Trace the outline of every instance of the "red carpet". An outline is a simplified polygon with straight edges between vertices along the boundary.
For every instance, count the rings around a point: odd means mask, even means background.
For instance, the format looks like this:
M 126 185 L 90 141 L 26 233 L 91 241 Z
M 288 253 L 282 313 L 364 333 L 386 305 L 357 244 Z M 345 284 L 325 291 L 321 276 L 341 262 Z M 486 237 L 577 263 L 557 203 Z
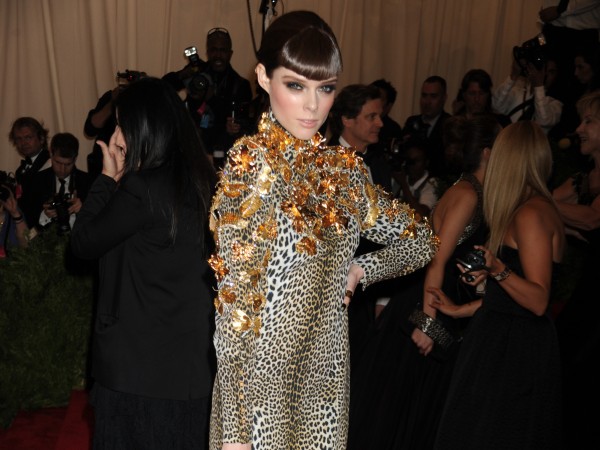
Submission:
M 93 411 L 88 403 L 87 391 L 81 390 L 73 390 L 65 418 L 62 424 L 61 431 L 59 435 L 55 450 L 86 450 L 91 448 L 91 433 L 93 425 Z
M 93 418 L 93 413 L 87 402 L 87 391 L 73 390 L 68 407 L 56 408 L 48 408 L 32 411 L 23 411 L 18 413 L 10 427 L 5 430 L 0 429 L 0 450 L 87 450 L 91 448 L 90 441 Z

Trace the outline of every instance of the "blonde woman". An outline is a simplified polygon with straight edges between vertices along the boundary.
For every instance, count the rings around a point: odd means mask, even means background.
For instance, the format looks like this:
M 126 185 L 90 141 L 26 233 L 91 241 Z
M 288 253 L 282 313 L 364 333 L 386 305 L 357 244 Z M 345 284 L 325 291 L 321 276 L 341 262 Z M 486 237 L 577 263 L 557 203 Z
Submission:
M 490 230 L 490 236 L 486 246 L 475 246 L 484 253 L 487 269 L 472 272 L 474 285 L 487 279 L 486 293 L 483 299 L 457 306 L 438 288 L 429 288 L 435 299 L 430 303 L 435 308 L 453 317 L 473 316 L 460 349 L 438 431 L 435 448 L 447 450 L 458 449 L 561 449 L 561 411 L 559 351 L 555 328 L 548 311 L 552 283 L 565 246 L 563 221 L 545 184 L 552 170 L 552 157 L 548 140 L 539 125 L 528 120 L 508 125 L 498 136 L 493 146 L 487 169 L 484 190 L 484 214 Z

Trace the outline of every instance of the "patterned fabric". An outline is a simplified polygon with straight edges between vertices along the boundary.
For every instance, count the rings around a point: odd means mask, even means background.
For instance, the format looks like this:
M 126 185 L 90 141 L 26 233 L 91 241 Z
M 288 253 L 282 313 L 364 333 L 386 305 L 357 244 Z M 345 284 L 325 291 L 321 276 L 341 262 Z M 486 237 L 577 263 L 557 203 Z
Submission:
M 353 150 L 342 147 L 326 147 L 319 133 L 309 141 L 297 140 L 280 127 L 268 112 L 260 122 L 258 135 L 241 138 L 230 151 L 213 201 L 211 227 L 218 247 L 210 262 L 217 275 L 219 291 L 215 304 L 217 310 L 214 342 L 218 359 L 218 371 L 214 389 L 211 425 L 211 449 L 220 449 L 223 442 L 252 442 L 254 449 L 344 449 L 346 445 L 349 390 L 347 316 L 342 304 L 349 267 L 354 262 L 364 269 L 363 288 L 372 283 L 409 273 L 427 264 L 437 249 L 438 240 L 427 223 L 418 220 L 412 210 L 369 182 L 364 164 Z M 361 236 L 385 245 L 382 250 L 352 259 Z

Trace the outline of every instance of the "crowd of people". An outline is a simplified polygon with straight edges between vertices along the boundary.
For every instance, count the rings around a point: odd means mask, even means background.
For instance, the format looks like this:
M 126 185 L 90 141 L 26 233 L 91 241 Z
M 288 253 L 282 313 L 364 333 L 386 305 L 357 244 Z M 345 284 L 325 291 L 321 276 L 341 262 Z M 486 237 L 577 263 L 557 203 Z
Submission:
M 50 133 L 38 119 L 23 116 L 14 121 L 8 138 L 23 159 L 18 169 L 0 173 L 0 257 L 10 260 L 11 251 L 50 229 L 68 236 L 75 257 L 98 262 L 97 301 L 91 348 L 92 403 L 95 411 L 94 449 L 183 449 L 240 450 L 281 448 L 298 449 L 563 449 L 592 437 L 594 426 L 573 398 L 588 398 L 591 406 L 600 396 L 589 355 L 599 349 L 592 313 L 598 308 L 587 293 L 596 275 L 600 221 L 600 49 L 597 36 L 577 14 L 600 16 L 598 2 L 562 2 L 539 11 L 545 34 L 515 46 L 507 77 L 495 86 L 489 73 L 477 67 L 467 71 L 449 108 L 446 79 L 434 73 L 420 85 L 420 110 L 400 124 L 389 116 L 398 94 L 385 78 L 339 87 L 338 78 L 343 69 L 340 47 L 329 25 L 315 13 L 299 10 L 278 16 L 266 31 L 257 54 L 256 90 L 231 67 L 232 41 L 226 28 L 212 28 L 206 35 L 206 62 L 190 47 L 189 64 L 160 78 L 132 71 L 119 75 L 119 85 L 104 93 L 85 118 L 84 133 L 95 142 L 84 171 L 77 166 L 80 143 L 71 132 Z M 584 268 L 562 309 L 553 308 L 554 287 L 565 275 L 562 256 L 572 244 L 584 249 Z

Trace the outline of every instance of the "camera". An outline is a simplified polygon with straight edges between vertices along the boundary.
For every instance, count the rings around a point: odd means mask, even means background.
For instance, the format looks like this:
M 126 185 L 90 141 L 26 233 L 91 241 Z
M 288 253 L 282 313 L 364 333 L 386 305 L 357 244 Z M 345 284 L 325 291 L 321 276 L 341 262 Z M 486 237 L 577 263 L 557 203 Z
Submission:
M 206 71 L 207 63 L 199 57 L 195 46 L 191 46 L 184 49 L 184 55 L 188 58 L 189 64 L 194 72 L 187 83 L 187 88 L 191 96 L 197 99 L 205 100 L 210 89 L 213 85 L 213 81 L 210 75 Z
M 125 85 L 137 81 L 141 78 L 145 77 L 147 73 L 143 72 L 126 69 L 125 72 L 117 72 L 116 76 L 119 83 Z
M 404 166 L 404 149 L 403 142 L 401 138 L 391 138 L 388 143 L 383 144 L 383 149 L 386 154 L 386 158 L 393 170 L 398 171 L 402 170 Z
M 57 214 L 56 221 L 58 227 L 57 234 L 64 234 L 70 232 L 70 214 L 68 210 L 70 206 L 71 194 L 69 193 L 65 193 L 63 194 L 57 194 L 53 197 L 50 205 L 50 209 L 55 209 Z
M 209 74 L 202 72 L 193 75 L 188 84 L 188 90 L 191 95 L 196 98 L 200 99 L 204 99 L 210 88 L 213 84 L 212 79 Z
M 468 253 L 462 258 L 456 258 L 456 261 L 469 271 L 476 271 L 484 269 L 487 269 L 484 253 L 482 250 L 475 250 Z
M 544 34 L 540 33 L 535 37 L 524 42 L 521 47 L 517 46 L 513 47 L 513 56 L 516 62 L 518 63 L 522 70 L 525 76 L 527 73 L 526 64 L 530 63 L 540 71 L 545 65 L 546 59 L 544 46 L 546 45 L 546 40 Z
M 462 258 L 456 258 L 456 261 L 469 271 L 461 274 L 461 276 L 465 278 L 466 281 L 471 282 L 475 281 L 475 277 L 469 273 L 474 271 L 483 270 L 483 269 L 487 270 L 489 269 L 486 265 L 484 254 L 483 250 L 475 250 L 468 253 Z
M 17 183 L 15 177 L 10 173 L 4 171 L 0 171 L 0 200 L 5 201 L 9 199 L 11 192 L 16 198 L 16 191 Z
M 408 135 L 410 140 L 419 140 L 426 141 L 428 138 L 428 132 L 430 124 L 424 122 L 421 116 L 417 116 L 409 119 L 405 127 L 402 131 L 404 138 Z

